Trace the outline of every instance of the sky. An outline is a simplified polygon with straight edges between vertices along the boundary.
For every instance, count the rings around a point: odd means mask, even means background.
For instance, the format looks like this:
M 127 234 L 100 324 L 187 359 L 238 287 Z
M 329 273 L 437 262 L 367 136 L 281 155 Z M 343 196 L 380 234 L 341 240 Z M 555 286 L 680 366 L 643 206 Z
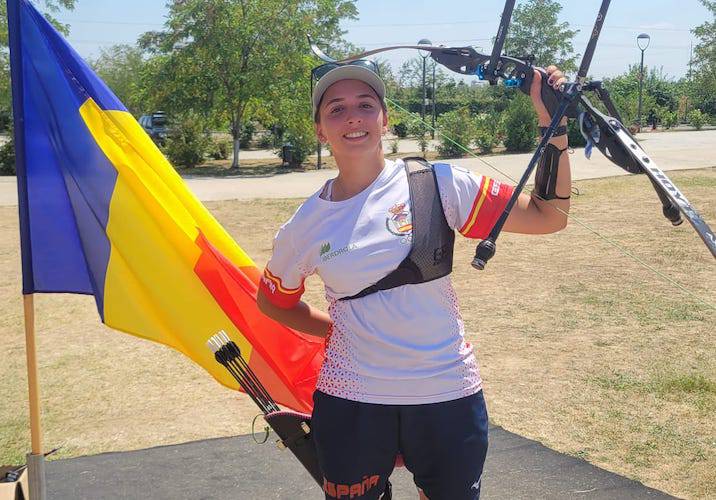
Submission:
M 358 19 L 343 24 L 346 40 L 369 49 L 391 44 L 416 43 L 418 39 L 427 38 L 437 45 L 456 46 L 473 45 L 489 53 L 503 7 L 503 0 L 441 0 L 429 2 L 410 0 L 358 0 Z M 697 43 L 690 30 L 707 20 L 712 21 L 709 11 L 697 0 L 613 0 L 611 4 L 590 70 L 590 75 L 597 78 L 613 76 L 625 72 L 629 64 L 639 64 L 640 53 L 635 37 L 643 31 L 651 36 L 650 44 L 645 53 L 645 65 L 663 69 L 667 77 L 680 78 L 687 72 L 691 42 Z M 60 20 L 70 25 L 69 41 L 83 57 L 97 57 L 101 48 L 121 43 L 133 44 L 141 33 L 152 30 L 161 30 L 166 19 L 167 11 L 164 0 L 77 0 L 73 11 L 57 14 Z M 582 54 L 602 0 L 571 0 L 562 2 L 560 21 L 567 21 L 572 29 L 580 29 L 573 41 L 575 52 Z M 402 62 L 416 56 L 414 51 L 404 50 L 381 54 L 396 71 Z

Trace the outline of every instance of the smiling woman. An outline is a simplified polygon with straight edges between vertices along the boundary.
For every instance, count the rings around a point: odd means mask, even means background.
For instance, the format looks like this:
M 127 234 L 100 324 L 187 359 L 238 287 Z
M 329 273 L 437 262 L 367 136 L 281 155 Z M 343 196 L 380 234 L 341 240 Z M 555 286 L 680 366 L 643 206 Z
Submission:
M 330 145 L 339 173 L 305 202 L 275 236 L 272 256 L 266 267 L 257 301 L 263 313 L 293 328 L 326 339 L 326 355 L 316 387 L 311 430 L 323 476 L 325 497 L 379 498 L 388 489 L 388 479 L 400 455 L 425 499 L 479 499 L 482 469 L 487 449 L 487 416 L 480 375 L 472 346 L 464 340 L 464 326 L 450 277 L 455 229 L 469 238 L 485 238 L 504 209 L 513 191 L 513 187 L 444 163 L 432 165 L 421 159 L 391 161 L 383 158 L 382 139 L 388 125 L 384 85 L 373 63 L 359 59 L 348 64 L 328 63 L 313 69 L 312 78 L 318 79 L 311 95 L 317 139 Z M 531 234 L 553 232 L 564 226 L 564 219 L 551 205 L 568 210 L 569 199 L 538 200 L 522 194 L 504 229 Z M 328 315 L 302 302 L 305 279 L 313 273 L 322 277 L 328 302 Z M 557 192 L 568 193 L 570 182 L 567 154 L 554 157 Z M 551 120 L 539 97 L 539 80 L 535 77 L 535 104 L 542 124 Z M 566 135 L 553 138 L 555 150 L 566 150 Z M 554 66 L 548 75 L 557 86 L 565 80 Z

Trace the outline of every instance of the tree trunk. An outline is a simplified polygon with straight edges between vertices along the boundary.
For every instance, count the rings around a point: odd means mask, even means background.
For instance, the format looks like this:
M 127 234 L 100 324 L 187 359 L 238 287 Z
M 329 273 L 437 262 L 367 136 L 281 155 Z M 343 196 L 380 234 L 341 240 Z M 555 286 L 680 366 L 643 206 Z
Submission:
M 240 165 L 239 159 L 240 147 L 240 122 L 237 120 L 234 125 L 232 125 L 231 129 L 233 144 L 233 157 L 231 166 L 232 170 L 234 168 L 238 169 Z

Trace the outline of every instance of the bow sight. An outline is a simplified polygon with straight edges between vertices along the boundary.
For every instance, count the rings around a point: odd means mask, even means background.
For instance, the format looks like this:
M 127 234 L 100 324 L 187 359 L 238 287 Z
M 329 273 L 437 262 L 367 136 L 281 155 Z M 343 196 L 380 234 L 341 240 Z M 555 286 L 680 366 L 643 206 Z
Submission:
M 565 117 L 579 120 L 581 131 L 588 143 L 585 153 L 589 154 L 594 146 L 612 162 L 630 173 L 647 175 L 662 203 L 664 216 L 674 225 L 682 224 L 684 216 L 691 224 L 716 258 L 716 235 L 679 190 L 648 156 L 625 127 L 607 91 L 599 81 L 586 82 L 586 78 L 609 5 L 611 0 L 603 0 L 575 80 L 566 83 L 557 91 L 547 83 L 546 71 L 533 65 L 532 58 L 519 58 L 503 55 L 502 51 L 516 0 L 507 0 L 501 18 L 491 55 L 481 54 L 471 47 L 447 47 L 416 45 L 402 45 L 379 48 L 338 61 L 327 56 L 311 41 L 311 49 L 323 61 L 344 63 L 394 49 L 415 49 L 430 52 L 431 58 L 452 71 L 465 75 L 475 75 L 493 85 L 501 81 L 505 86 L 517 88 L 529 96 L 535 69 L 542 73 L 541 97 L 552 119 L 504 211 L 487 238 L 479 243 L 472 263 L 473 267 L 482 270 L 495 252 L 497 239 L 513 207 L 561 120 Z M 601 114 L 583 93 L 592 92 L 604 105 L 610 115 Z

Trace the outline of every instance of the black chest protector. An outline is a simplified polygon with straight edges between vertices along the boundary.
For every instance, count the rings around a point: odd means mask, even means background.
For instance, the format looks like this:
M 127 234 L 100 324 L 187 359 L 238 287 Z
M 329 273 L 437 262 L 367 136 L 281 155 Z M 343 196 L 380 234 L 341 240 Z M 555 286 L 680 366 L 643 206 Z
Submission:
M 454 232 L 449 226 L 445 217 L 435 174 L 432 165 L 423 158 L 411 157 L 403 159 L 408 180 L 412 223 L 412 235 L 410 252 L 397 268 L 374 284 L 352 296 L 344 297 L 338 300 L 348 300 L 362 297 L 383 290 L 391 289 L 402 285 L 423 283 L 443 277 L 451 273 L 453 260 Z

